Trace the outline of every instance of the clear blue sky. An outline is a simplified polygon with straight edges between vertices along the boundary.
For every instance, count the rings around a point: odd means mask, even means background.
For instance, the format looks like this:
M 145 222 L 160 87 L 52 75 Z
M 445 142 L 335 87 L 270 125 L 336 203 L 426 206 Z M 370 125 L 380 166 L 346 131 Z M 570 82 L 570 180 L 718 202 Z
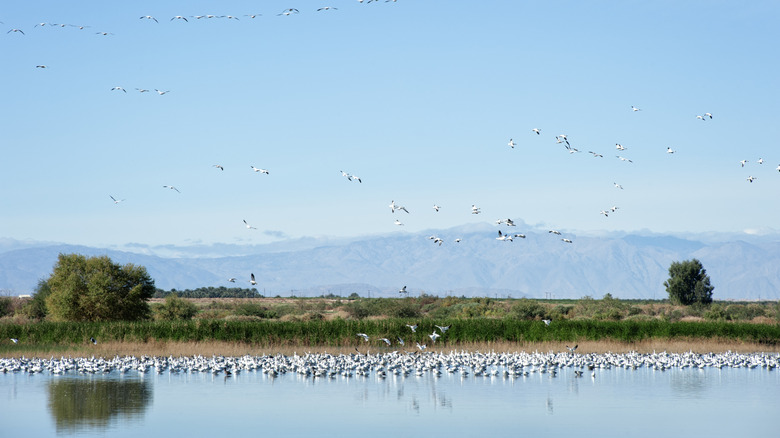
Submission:
M 13 1 L 0 6 L 2 67 L 0 119 L 0 236 L 92 245 L 215 243 L 263 243 L 285 237 L 344 236 L 422 230 L 511 217 L 536 226 L 572 231 L 736 232 L 776 229 L 780 223 L 778 122 L 780 3 L 773 1 L 732 2 L 718 1 L 380 1 L 334 0 L 330 1 L 132 1 Z M 563 133 L 580 153 L 570 154 L 554 137 Z M 234 15 L 240 20 L 193 18 L 205 14 Z M 339 171 L 360 175 L 362 183 L 349 182 Z M 411 211 L 390 213 L 391 199 Z M 613 206 L 620 209 L 606 218 L 598 212 Z M 298 8 L 298 14 L 277 16 L 287 8 Z M 270 170 L 268 175 L 253 172 L 250 165 Z M 695 117 L 708 112 L 714 117 L 703 122 Z M 471 215 L 472 203 L 481 208 L 482 215 Z M 259 229 L 246 230 L 243 219 Z M 323 5 L 339 9 L 316 12 Z M 160 23 L 138 17 L 154 15 Z M 162 187 L 173 184 L 181 193 Z

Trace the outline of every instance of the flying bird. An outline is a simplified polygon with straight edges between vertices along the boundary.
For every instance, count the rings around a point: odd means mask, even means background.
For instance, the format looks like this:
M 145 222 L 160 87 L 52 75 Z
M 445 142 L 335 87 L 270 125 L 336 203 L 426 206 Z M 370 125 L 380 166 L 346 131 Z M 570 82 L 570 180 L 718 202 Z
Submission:
M 559 231 L 555 230 L 549 230 L 548 233 L 551 233 L 557 235 L 561 235 L 561 233 Z
M 259 172 L 265 174 L 269 174 L 269 171 L 265 169 L 257 168 L 254 166 L 252 165 L 250 166 L 254 172 Z
M 620 144 L 616 144 L 616 149 L 621 151 L 626 150 L 626 148 Z
M 551 320 L 549 319 L 543 319 L 542 322 L 544 322 L 546 326 L 549 326 L 551 322 Z
M 533 128 L 532 131 L 536 133 L 538 135 L 540 135 L 541 131 L 539 128 Z
M 174 186 L 171 186 L 165 185 L 162 187 L 167 188 L 173 190 L 174 190 L 179 193 L 181 192 Z
M 435 325 L 441 332 L 443 334 L 451 327 L 450 325 L 446 326 L 441 326 Z
M 49 67 L 45 65 L 44 65 L 36 65 L 36 68 L 39 68 L 44 69 Z
M 316 10 L 317 11 L 324 11 L 333 10 L 337 10 L 339 9 L 334 7 L 328 6 L 324 6 L 326 7 L 321 7 Z
M 249 224 L 248 224 L 246 220 L 243 220 L 244 223 L 247 229 L 257 229 L 257 228 L 252 226 Z
M 151 90 L 139 88 L 134 88 L 137 90 L 141 93 L 149 92 Z
M 402 224 L 397 218 L 394 222 L 394 224 L 400 226 L 404 226 L 403 222 Z
M 512 141 L 514 140 L 510 138 L 508 145 L 512 148 L 514 148 L 516 144 Z
M 480 208 L 475 205 L 472 205 L 471 209 L 471 213 L 474 214 L 480 214 L 481 212 Z
M 117 204 L 121 202 L 125 201 L 125 199 L 122 199 L 118 200 L 111 195 L 109 195 L 111 199 L 112 199 L 115 204 Z
M 764 161 L 763 158 L 759 158 L 757 162 L 757 163 L 761 165 L 761 163 L 762 165 Z
M 741 167 L 744 167 L 745 165 L 748 161 L 749 160 L 741 160 L 740 163 L 741 163 Z
M 13 32 L 22 33 L 20 34 L 25 35 L 23 31 L 19 29 L 14 29 L 16 28 L 9 30 L 7 33 L 7 34 Z
M 237 279 L 233 277 L 230 278 L 226 281 L 233 283 L 235 283 Z
M 406 324 L 406 326 L 410 328 L 413 333 L 417 331 L 416 330 L 418 326 L 417 324 L 413 325 Z
M 363 338 L 365 342 L 368 342 L 369 340 L 369 336 L 367 334 L 363 333 L 359 333 L 356 335 Z
M 111 91 L 124 91 L 122 92 L 126 93 L 126 91 L 123 87 L 117 86 L 111 88 Z
M 251 285 L 256 285 L 257 283 L 255 277 L 253 273 L 250 273 L 250 279 L 249 281 Z
M 179 15 L 172 17 L 170 21 L 173 21 L 174 19 L 185 20 L 183 21 L 187 22 L 189 21 L 184 17 Z
M 598 158 L 599 157 L 603 157 L 603 155 L 592 151 L 589 151 L 589 153 L 593 155 L 593 156 Z
M 629 159 L 621 156 L 615 156 L 618 158 L 622 161 L 626 161 L 627 162 L 632 163 L 632 160 Z
M 619 184 L 615 182 L 613 183 L 615 187 L 622 190 L 623 189 L 622 185 Z
M 756 177 L 750 176 L 747 178 L 747 181 L 751 183 L 755 180 L 759 178 Z
M 285 15 L 283 16 L 288 16 L 292 14 L 297 14 L 300 12 L 296 9 L 294 8 L 290 8 L 283 11 L 279 14 L 277 14 L 278 16 Z
M 17 344 L 19 342 L 17 338 L 10 338 L 11 341 L 15 344 Z
M 434 331 L 432 334 L 428 335 L 432 340 L 433 343 L 437 342 L 436 341 L 441 335 L 437 333 Z
M 222 171 L 224 171 L 224 167 L 222 165 L 216 164 L 212 166 L 219 169 Z
M 432 208 L 437 212 L 438 212 L 441 207 L 435 204 L 434 204 Z
M 97 340 L 93 337 L 91 337 L 90 340 L 92 343 L 96 345 L 97 344 Z
M 667 147 L 667 151 L 666 152 L 670 154 L 676 153 L 675 152 L 671 147 Z
M 631 108 L 633 112 L 641 111 L 641 109 L 636 107 L 632 105 Z
M 142 16 L 138 18 L 141 19 L 147 19 L 155 21 L 157 23 L 159 23 L 157 19 L 150 15 L 145 15 L 147 16 Z
M 156 89 L 154 90 L 159 94 L 157 95 L 161 95 L 161 96 L 170 92 L 168 89 L 168 91 L 164 91 Z
M 565 238 L 562 238 L 561 240 L 566 243 L 573 243 L 573 241 L 569 239 Z
M 389 339 L 385 338 L 380 338 L 379 340 L 383 341 L 389 346 L 391 345 L 391 341 Z
M 572 347 L 566 346 L 566 348 L 573 354 L 575 352 L 578 347 L 578 345 L 576 345 Z

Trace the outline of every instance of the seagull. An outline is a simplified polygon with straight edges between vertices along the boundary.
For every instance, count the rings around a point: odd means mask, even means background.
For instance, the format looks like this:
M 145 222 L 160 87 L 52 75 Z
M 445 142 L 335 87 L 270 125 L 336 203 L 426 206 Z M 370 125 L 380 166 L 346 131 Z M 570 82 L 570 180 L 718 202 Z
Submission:
M 172 20 L 177 19 L 184 20 L 185 22 L 189 22 L 188 21 L 185 17 L 178 15 L 174 17 L 169 21 L 174 21 Z
M 532 131 L 536 133 L 538 135 L 540 135 L 541 131 L 539 128 L 533 128 Z
M 551 322 L 551 320 L 549 319 L 543 319 L 542 322 L 544 322 L 546 326 L 549 326 Z
M 167 188 L 177 191 L 179 193 L 181 192 L 176 188 L 177 187 L 165 185 L 162 187 Z
M 254 172 L 259 172 L 265 174 L 269 174 L 269 171 L 265 169 L 257 168 L 254 166 L 252 165 L 250 166 Z
M 408 294 L 407 287 L 405 284 L 398 292 L 400 294 Z M 415 327 L 416 329 L 416 326 Z
M 572 347 L 566 346 L 566 348 L 573 354 L 575 352 L 578 347 L 578 345 L 576 345 Z
M 619 184 L 615 182 L 613 182 L 614 186 L 617 188 L 622 190 L 623 189 L 622 185 Z
M 154 21 L 158 23 L 159 23 L 157 19 L 150 15 L 145 15 L 147 16 L 142 16 L 138 18 L 141 19 L 149 19 Z
M 637 111 L 641 111 L 641 109 L 636 107 L 632 105 L 631 107 L 632 111 L 637 112 Z
M 755 180 L 759 178 L 756 177 L 750 176 L 746 179 L 751 183 Z
M 255 285 L 257 284 L 255 277 L 253 273 L 250 273 L 250 281 L 249 279 L 250 284 Z
M 219 169 L 222 171 L 224 171 L 224 167 L 222 165 L 216 164 L 212 166 Z
M 414 334 L 414 331 L 415 333 L 418 326 L 417 324 L 413 325 L 406 324 L 406 326 L 410 328 Z
M 356 335 L 363 338 L 365 342 L 368 342 L 369 340 L 369 336 L 367 334 L 363 333 L 359 333 Z
M 667 147 L 667 151 L 666 152 L 670 154 L 676 153 L 675 152 L 671 147 Z
M 397 218 L 394 222 L 394 224 L 399 226 L 403 226 L 405 224 L 401 223 Z
M 114 86 L 116 87 L 111 88 L 111 91 L 124 91 L 122 92 L 126 93 L 126 90 L 122 87 L 118 86 Z
M 96 345 L 97 344 L 97 340 L 93 337 L 91 337 L 90 340 L 92 343 Z
M 476 207 L 476 205 L 472 205 L 471 209 L 471 213 L 474 214 L 480 214 L 481 212 L 479 207 Z
M 159 94 L 157 95 L 161 95 L 161 96 L 170 92 L 168 89 L 168 91 L 164 91 L 156 89 L 154 90 Z
M 515 146 L 515 142 L 514 144 L 513 139 L 510 138 L 508 145 L 512 148 L 516 147 Z
M 23 31 L 19 29 L 12 29 L 8 31 L 7 34 L 13 32 L 17 32 L 23 34 L 21 35 L 25 35 Z
M 561 233 L 559 231 L 555 230 L 549 230 L 548 233 L 556 234 L 557 235 L 561 235 Z
M 616 144 L 616 149 L 621 151 L 626 150 L 626 148 L 620 144 Z
M 437 212 L 438 212 L 441 207 L 435 204 L 434 204 L 432 208 Z
M 744 167 L 745 165 L 748 161 L 749 160 L 741 160 L 740 163 L 741 163 L 741 167 Z
M 569 239 L 565 238 L 562 238 L 561 240 L 566 243 L 573 243 L 573 241 Z
M 16 338 L 10 338 L 11 341 L 15 344 L 19 343 L 18 342 L 18 339 Z
M 252 226 L 249 224 L 248 224 L 246 220 L 243 220 L 244 223 L 247 229 L 257 229 L 257 228 Z
M 118 200 L 111 195 L 109 195 L 111 199 L 112 199 L 115 204 L 117 204 L 121 202 L 125 201 L 125 199 L 122 199 Z
M 443 334 L 450 328 L 449 324 L 448 326 L 441 326 L 435 325 L 442 333 Z
M 433 343 L 435 343 L 437 338 L 438 338 L 442 335 L 440 335 L 434 331 L 432 334 L 428 335 L 432 340 Z

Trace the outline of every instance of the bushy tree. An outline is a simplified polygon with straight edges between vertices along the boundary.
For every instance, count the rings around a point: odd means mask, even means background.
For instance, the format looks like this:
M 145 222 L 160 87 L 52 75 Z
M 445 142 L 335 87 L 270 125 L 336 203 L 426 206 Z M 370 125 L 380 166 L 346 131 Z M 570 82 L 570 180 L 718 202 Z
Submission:
M 46 298 L 50 295 L 51 291 L 47 280 L 43 279 L 40 279 L 30 301 L 22 308 L 22 313 L 26 315 L 29 318 L 38 319 L 42 319 L 46 317 L 48 313 L 46 305 Z
M 150 317 L 150 309 L 147 301 L 155 291 L 154 283 L 143 266 L 128 264 L 121 266 L 112 262 L 108 256 L 91 257 L 75 254 L 60 254 L 53 271 L 47 282 L 51 292 L 46 299 L 46 306 L 51 318 L 57 320 L 81 321 L 138 320 Z
M 165 298 L 165 302 L 157 308 L 157 317 L 164 320 L 187 320 L 197 315 L 198 309 L 196 305 L 179 297 L 177 294 L 170 294 Z
M 710 279 L 700 261 L 696 259 L 679 262 L 672 262 L 669 271 L 670 278 L 663 283 L 669 295 L 669 299 L 673 304 L 690 305 L 695 303 L 708 304 L 712 302 L 712 292 L 714 288 L 710 283 Z

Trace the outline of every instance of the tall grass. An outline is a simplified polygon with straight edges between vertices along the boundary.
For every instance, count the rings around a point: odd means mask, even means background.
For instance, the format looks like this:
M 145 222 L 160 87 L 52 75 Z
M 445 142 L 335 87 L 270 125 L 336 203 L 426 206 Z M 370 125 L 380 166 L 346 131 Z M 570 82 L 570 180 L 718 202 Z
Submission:
M 540 321 L 505 319 L 457 319 L 437 321 L 430 319 L 412 320 L 393 318 L 389 319 L 286 321 L 242 321 L 208 320 L 123 322 L 43 322 L 32 324 L 0 323 L 0 341 L 6 343 L 9 338 L 16 338 L 28 345 L 88 344 L 92 336 L 100 342 L 148 342 L 159 341 L 182 342 L 205 342 L 209 341 L 236 342 L 259 345 L 360 346 L 366 343 L 356 333 L 367 333 L 371 338 L 368 345 L 382 345 L 378 338 L 385 337 L 394 342 L 400 337 L 413 346 L 415 342 L 432 344 L 429 335 L 435 331 L 440 332 L 433 324 L 452 326 L 437 342 L 446 345 L 489 342 L 549 342 L 606 341 L 635 342 L 647 340 L 704 339 L 714 338 L 771 345 L 780 345 L 780 325 L 724 322 L 720 321 L 672 322 L 661 320 L 640 321 L 558 320 L 547 326 Z M 412 333 L 406 324 L 418 323 L 417 333 Z

